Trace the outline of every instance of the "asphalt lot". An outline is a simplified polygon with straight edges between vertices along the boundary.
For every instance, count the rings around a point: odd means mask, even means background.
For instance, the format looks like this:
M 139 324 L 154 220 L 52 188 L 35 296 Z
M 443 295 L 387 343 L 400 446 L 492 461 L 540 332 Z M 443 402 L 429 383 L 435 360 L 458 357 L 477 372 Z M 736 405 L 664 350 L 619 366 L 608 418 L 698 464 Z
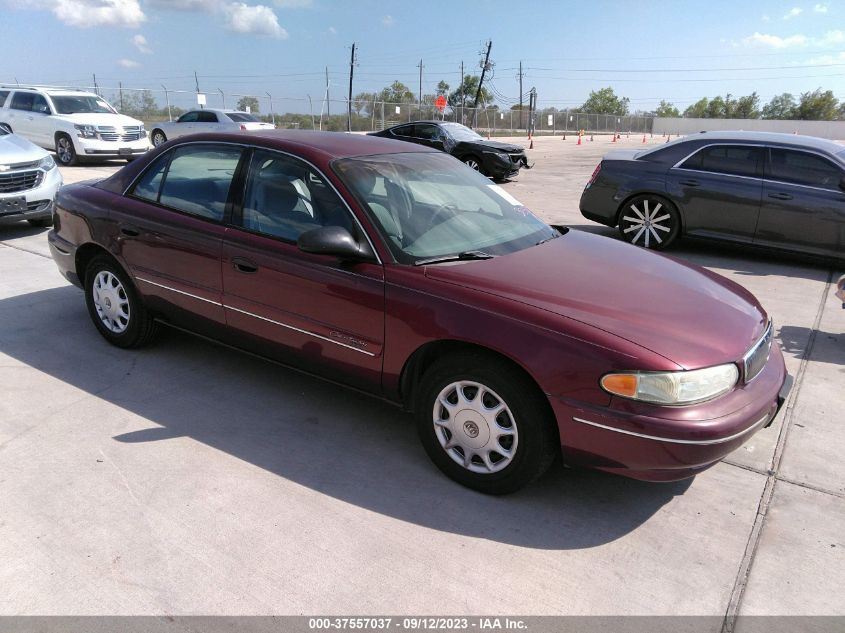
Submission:
M 496 499 L 466 490 L 442 476 L 424 455 L 409 418 L 388 405 L 176 332 L 167 332 L 155 346 L 131 353 L 107 345 L 89 322 L 81 292 L 62 280 L 48 254 L 45 229 L 0 226 L 0 587 L 0 614 L 520 614 L 845 615 L 845 426 L 843 422 L 845 371 L 845 313 L 832 293 L 831 280 L 843 273 L 812 261 L 684 240 L 669 252 L 725 275 L 749 288 L 771 313 L 795 386 L 777 421 L 717 466 L 685 483 L 649 484 L 555 465 L 544 479 L 518 494 Z M 536 138 L 530 154 L 537 165 L 503 187 L 546 220 L 614 237 L 616 232 L 584 220 L 576 208 L 581 189 L 603 152 L 615 147 L 606 136 L 577 146 L 572 137 Z M 66 183 L 103 176 L 122 166 L 117 164 L 63 169 Z M 630 137 L 621 146 L 641 146 L 642 137 Z

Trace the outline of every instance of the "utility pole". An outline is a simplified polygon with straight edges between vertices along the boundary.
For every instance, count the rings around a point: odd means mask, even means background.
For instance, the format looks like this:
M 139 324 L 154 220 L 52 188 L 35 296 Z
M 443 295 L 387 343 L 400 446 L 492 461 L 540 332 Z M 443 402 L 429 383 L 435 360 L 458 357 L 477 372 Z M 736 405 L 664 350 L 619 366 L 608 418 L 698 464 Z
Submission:
M 330 108 L 329 81 L 329 77 L 328 68 L 326 65 L 325 69 L 326 85 L 326 95 L 327 113 L 327 117 L 330 117 Z
M 120 108 L 121 114 L 124 110 L 123 93 L 122 86 L 122 82 L 119 82 L 119 92 Z
M 519 106 L 520 128 L 522 124 L 523 96 L 523 82 L 522 84 L 523 77 L 522 62 L 520 59 L 518 76 L 519 84 Z
M 96 74 L 92 74 L 93 78 L 94 87 L 95 95 L 96 93 L 99 97 L 99 90 L 96 78 Z
M 418 66 L 419 68 L 419 85 L 418 102 L 418 106 L 419 116 L 422 117 L 422 80 L 423 64 L 423 60 L 421 59 Z
M 465 62 L 461 61 L 461 76 L 459 88 L 460 90 L 460 110 L 461 118 L 460 123 L 464 123 L 464 102 L 465 98 L 464 91 L 464 63 Z
M 529 108 L 528 129 L 529 135 L 532 135 L 534 131 L 534 112 L 536 108 L 537 104 L 537 95 L 536 88 L 532 87 L 529 93 Z
M 273 125 L 275 126 L 276 122 L 275 121 L 275 116 L 273 106 L 272 95 L 268 92 L 265 93 L 269 100 L 269 104 L 271 117 Z M 313 119 L 313 113 L 312 115 L 312 121 Z M 309 100 L 310 102 L 310 98 L 309 96 Z
M 196 71 L 194 72 L 195 76 L 196 92 L 198 96 L 200 93 L 200 89 L 198 81 L 198 77 Z M 204 105 L 200 105 L 200 109 L 204 109 Z
M 482 71 L 474 102 L 473 127 L 475 127 L 477 122 L 477 108 L 482 88 L 485 75 L 489 65 L 489 58 L 492 45 L 492 40 L 488 40 L 484 63 L 483 62 Z
M 166 104 L 167 104 L 168 116 L 169 121 L 172 121 L 171 106 L 170 107 L 169 95 L 168 90 L 165 85 L 161 84 L 165 94 Z
M 353 83 L 354 66 L 356 62 L 355 56 L 356 46 L 353 41 L 350 60 L 349 86 L 347 108 L 347 131 L 351 132 L 352 91 Z

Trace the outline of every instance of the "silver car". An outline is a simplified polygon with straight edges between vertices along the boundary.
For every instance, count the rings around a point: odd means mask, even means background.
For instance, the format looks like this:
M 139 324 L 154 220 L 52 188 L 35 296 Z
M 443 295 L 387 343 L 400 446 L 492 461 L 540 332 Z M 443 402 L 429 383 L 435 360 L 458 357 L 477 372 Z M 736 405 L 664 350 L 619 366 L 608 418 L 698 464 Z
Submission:
M 51 154 L 27 140 L 11 132 L 7 124 L 0 124 L 0 225 L 9 224 L 24 220 L 35 226 L 49 226 L 52 222 L 53 207 L 56 194 L 63 181 L 62 177 Z
M 151 132 L 151 143 L 156 147 L 167 141 L 184 135 L 205 132 L 230 132 L 238 130 L 249 130 L 272 129 L 276 128 L 273 124 L 263 122 L 250 113 L 239 111 L 208 109 L 190 111 L 184 114 L 176 121 L 156 123 Z

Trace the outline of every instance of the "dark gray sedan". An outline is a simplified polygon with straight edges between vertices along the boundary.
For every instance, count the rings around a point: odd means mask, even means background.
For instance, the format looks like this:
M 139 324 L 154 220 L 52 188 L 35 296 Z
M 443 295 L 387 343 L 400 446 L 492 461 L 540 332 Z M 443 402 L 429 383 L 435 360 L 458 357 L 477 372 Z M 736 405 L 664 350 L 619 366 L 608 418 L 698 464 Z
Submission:
M 618 226 L 623 237 L 633 244 L 652 249 L 663 249 L 682 235 L 726 240 L 838 259 L 845 258 L 845 147 L 824 139 L 786 134 L 743 132 L 703 132 L 648 150 L 618 150 L 608 153 L 596 168 L 581 197 L 580 207 L 583 217 L 610 226 Z

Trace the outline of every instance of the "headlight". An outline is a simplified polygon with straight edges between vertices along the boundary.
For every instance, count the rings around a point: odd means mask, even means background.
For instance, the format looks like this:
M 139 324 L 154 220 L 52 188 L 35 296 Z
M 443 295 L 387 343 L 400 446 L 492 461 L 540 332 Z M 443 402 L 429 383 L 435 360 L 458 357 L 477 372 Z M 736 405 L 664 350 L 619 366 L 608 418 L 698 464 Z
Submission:
M 606 374 L 600 381 L 602 388 L 611 394 L 657 404 L 672 405 L 687 404 L 712 399 L 730 390 L 738 382 L 739 370 L 735 364 L 726 364 L 698 370 L 673 372 L 630 372 Z
M 37 166 L 46 172 L 56 167 L 56 163 L 51 155 L 47 155 L 39 161 Z
M 77 134 L 83 138 L 97 138 L 97 133 L 96 128 L 92 125 L 78 125 L 74 125 L 75 129 L 79 132 Z

